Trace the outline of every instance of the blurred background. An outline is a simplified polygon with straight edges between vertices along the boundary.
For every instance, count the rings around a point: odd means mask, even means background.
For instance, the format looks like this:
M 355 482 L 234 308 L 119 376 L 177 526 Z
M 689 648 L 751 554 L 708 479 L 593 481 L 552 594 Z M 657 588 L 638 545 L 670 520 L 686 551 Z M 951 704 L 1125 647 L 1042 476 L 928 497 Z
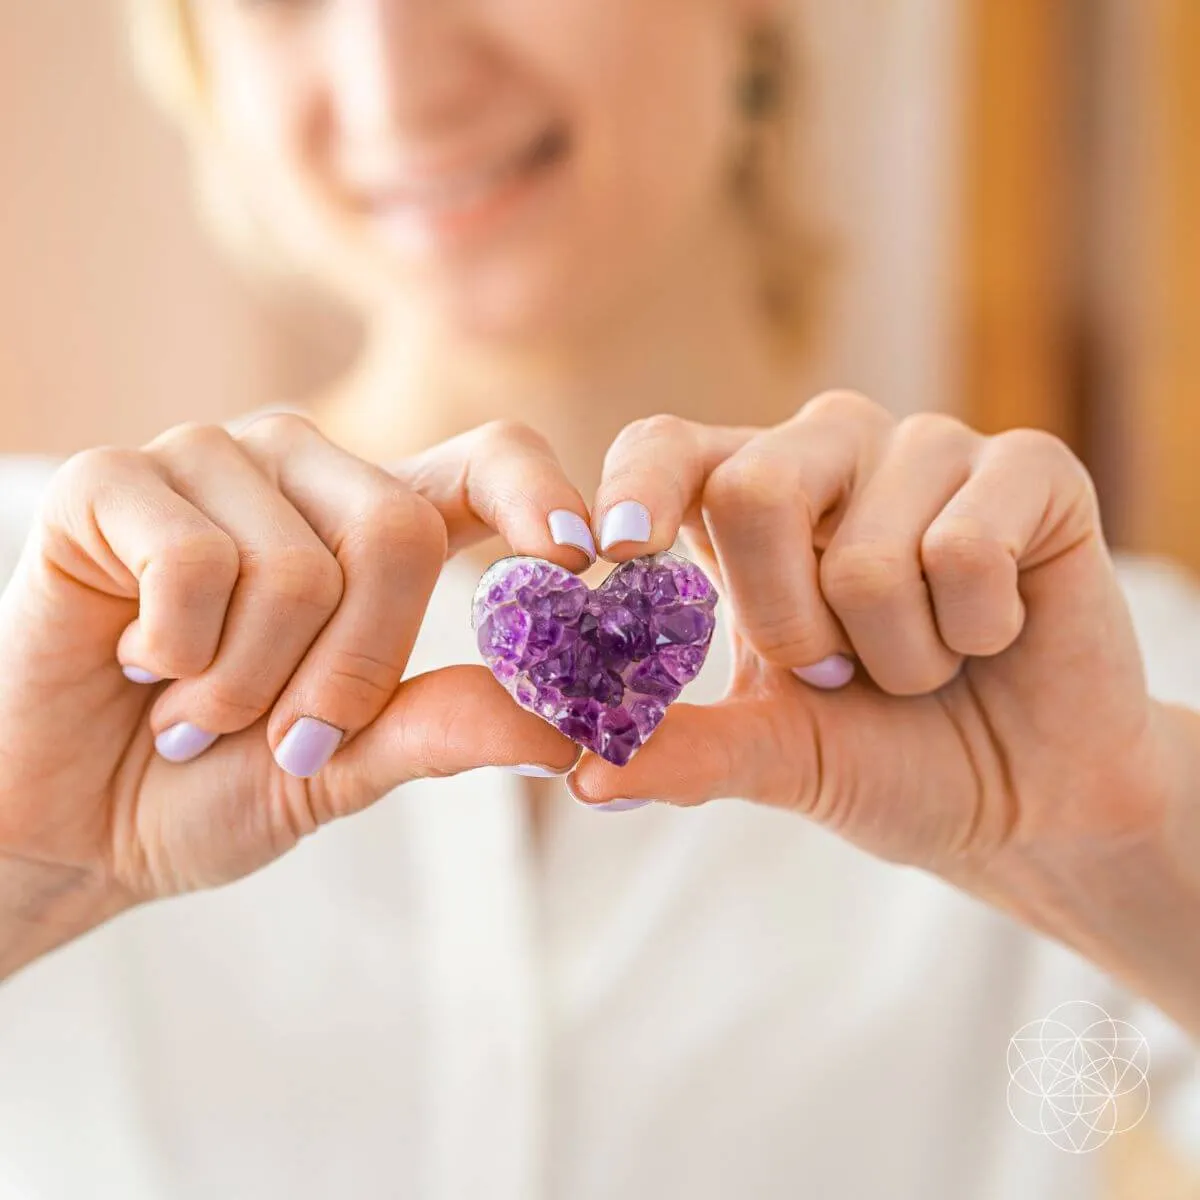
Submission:
M 802 5 L 811 94 L 812 192 L 828 215 L 843 258 L 823 337 L 811 366 L 811 386 L 855 385 L 898 411 L 952 409 L 988 431 L 1026 423 L 1058 431 L 1083 454 L 1101 485 L 1110 537 L 1120 545 L 1167 553 L 1200 568 L 1200 403 L 1200 1 L 1179 0 L 793 0 Z M 354 323 L 319 299 L 238 275 L 212 248 L 194 213 L 184 147 L 138 92 L 129 69 L 116 2 L 0 0 L 0 330 L 0 451 L 68 452 L 93 443 L 139 443 L 181 419 L 221 419 L 261 404 L 299 398 L 344 363 L 355 345 Z
M 1200 0 L 805 0 L 811 103 L 812 193 L 828 216 L 842 258 L 824 335 L 810 365 L 809 387 L 857 386 L 898 411 L 948 409 L 990 432 L 1019 424 L 1049 427 L 1084 456 L 1100 484 L 1110 538 L 1121 546 L 1166 554 L 1200 569 L 1200 112 Z M 91 444 L 137 444 L 182 419 L 220 420 L 267 402 L 298 399 L 345 364 L 356 343 L 353 321 L 318 298 L 240 275 L 215 252 L 195 215 L 184 147 L 139 95 L 129 68 L 117 4 L 87 0 L 0 0 L 0 452 L 68 453 Z M 1170 1200 L 1200 1193 L 1143 1130 L 1112 1141 L 1112 1195 Z

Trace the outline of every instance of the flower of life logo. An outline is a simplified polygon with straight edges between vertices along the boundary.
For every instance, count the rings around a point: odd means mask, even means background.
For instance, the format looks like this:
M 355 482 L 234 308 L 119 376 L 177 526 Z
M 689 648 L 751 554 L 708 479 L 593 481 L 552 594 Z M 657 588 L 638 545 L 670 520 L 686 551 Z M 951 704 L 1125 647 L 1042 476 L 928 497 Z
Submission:
M 1115 1133 L 1130 1130 L 1142 1120 L 1149 1107 L 1149 1048 L 1145 1037 L 1132 1024 L 1114 1019 L 1100 1006 L 1083 1000 L 1061 1004 L 1044 1017 L 1026 1024 L 1011 1037 L 1008 1050 L 1008 1110 L 1025 1130 L 1042 1135 L 1059 1148 L 1074 1153 L 1085 1153 L 1102 1147 Z

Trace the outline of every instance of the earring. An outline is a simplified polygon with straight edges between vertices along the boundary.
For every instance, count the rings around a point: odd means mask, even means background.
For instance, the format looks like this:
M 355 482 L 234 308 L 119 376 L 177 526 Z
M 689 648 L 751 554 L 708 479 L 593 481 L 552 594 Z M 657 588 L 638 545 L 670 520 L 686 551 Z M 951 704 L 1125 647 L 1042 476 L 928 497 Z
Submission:
M 752 36 L 749 51 L 749 62 L 738 82 L 738 108 L 750 120 L 761 120 L 774 111 L 779 99 L 779 83 L 777 67 L 778 49 L 769 33 L 759 31 Z

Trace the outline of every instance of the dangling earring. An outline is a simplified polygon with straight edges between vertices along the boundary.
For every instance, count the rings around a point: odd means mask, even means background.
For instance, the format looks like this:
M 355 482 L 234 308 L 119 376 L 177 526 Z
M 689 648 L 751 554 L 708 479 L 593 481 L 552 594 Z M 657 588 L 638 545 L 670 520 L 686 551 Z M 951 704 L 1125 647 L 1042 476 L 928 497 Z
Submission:
M 735 102 L 741 125 L 732 163 L 732 193 L 749 232 L 759 275 L 759 292 L 763 308 L 775 330 L 786 335 L 789 353 L 801 318 L 805 294 L 797 283 L 797 266 L 801 257 L 799 250 L 805 231 L 799 232 L 791 201 L 792 191 L 789 118 L 795 103 L 795 65 L 786 29 L 770 21 L 751 31 L 745 45 L 743 65 L 735 84 Z
M 746 67 L 739 79 L 737 101 L 740 112 L 747 118 L 754 121 L 762 120 L 774 111 L 779 101 L 779 56 L 777 41 L 768 31 L 758 30 L 751 36 Z
M 751 211 L 757 207 L 763 189 L 761 180 L 764 158 L 768 157 L 774 117 L 781 103 L 781 74 L 784 69 L 779 36 L 770 27 L 762 27 L 753 31 L 748 40 L 744 65 L 736 83 L 736 106 L 744 122 L 743 134 L 733 165 L 733 187 Z

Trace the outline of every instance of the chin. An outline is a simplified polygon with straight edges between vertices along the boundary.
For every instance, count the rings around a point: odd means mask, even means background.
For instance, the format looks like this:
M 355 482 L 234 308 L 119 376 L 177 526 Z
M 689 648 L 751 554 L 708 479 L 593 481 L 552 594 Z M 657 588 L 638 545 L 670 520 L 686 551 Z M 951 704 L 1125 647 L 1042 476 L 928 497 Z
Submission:
M 533 254 L 518 262 L 495 263 L 472 270 L 449 272 L 419 287 L 407 289 L 408 304 L 433 317 L 437 324 L 453 334 L 479 340 L 533 345 L 566 339 L 574 332 L 591 326 L 600 318 L 605 290 L 599 270 L 571 264 L 560 256 Z M 579 286 L 579 279 L 590 280 L 586 289 Z

